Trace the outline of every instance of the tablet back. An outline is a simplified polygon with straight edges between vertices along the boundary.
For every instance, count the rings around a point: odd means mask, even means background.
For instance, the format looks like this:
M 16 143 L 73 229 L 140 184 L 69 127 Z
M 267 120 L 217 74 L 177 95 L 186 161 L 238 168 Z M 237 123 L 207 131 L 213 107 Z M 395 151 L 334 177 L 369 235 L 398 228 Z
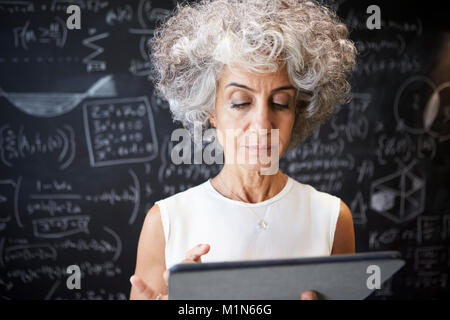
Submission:
M 173 266 L 170 270 L 171 274 L 169 280 L 169 299 L 205 300 L 233 300 L 237 299 L 246 300 L 275 300 L 279 299 L 298 300 L 303 290 L 315 290 L 319 295 L 319 299 L 364 299 L 402 267 L 404 263 L 396 252 L 380 252 L 378 253 L 361 253 L 350 255 L 340 255 L 325 257 L 294 259 L 214 263 L 180 264 Z

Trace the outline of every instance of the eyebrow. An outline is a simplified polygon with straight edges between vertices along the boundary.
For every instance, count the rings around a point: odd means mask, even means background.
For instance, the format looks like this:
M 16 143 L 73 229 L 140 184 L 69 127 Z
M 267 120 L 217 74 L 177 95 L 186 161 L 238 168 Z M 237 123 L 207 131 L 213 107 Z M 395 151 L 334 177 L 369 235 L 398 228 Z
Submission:
M 255 90 L 244 85 L 233 82 L 232 82 L 228 84 L 227 83 L 226 87 L 233 86 L 241 88 L 248 90 L 252 92 L 255 92 Z M 283 90 L 287 90 L 294 89 L 295 91 L 295 87 L 291 86 L 283 86 L 272 90 L 271 92 L 274 92 Z

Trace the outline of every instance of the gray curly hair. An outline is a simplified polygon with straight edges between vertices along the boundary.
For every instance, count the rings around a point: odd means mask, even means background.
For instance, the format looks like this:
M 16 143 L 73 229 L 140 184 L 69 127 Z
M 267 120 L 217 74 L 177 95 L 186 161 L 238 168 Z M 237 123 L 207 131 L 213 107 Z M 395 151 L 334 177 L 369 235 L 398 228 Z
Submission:
M 296 89 L 296 116 L 288 148 L 294 148 L 311 134 L 317 126 L 327 120 L 334 114 L 337 104 L 349 102 L 350 85 L 346 78 L 347 72 L 352 70 L 355 63 L 356 49 L 352 41 L 348 39 L 348 30 L 332 10 L 315 2 L 303 0 L 203 0 L 195 3 L 177 4 L 173 14 L 154 31 L 154 36 L 150 41 L 151 52 L 150 56 L 155 76 L 154 88 L 168 101 L 174 121 L 181 121 L 183 126 L 191 129 L 196 121 L 202 123 L 204 129 L 210 127 L 209 116 L 215 113 L 216 87 L 222 66 L 236 64 L 251 72 L 275 72 L 286 64 L 289 80 Z

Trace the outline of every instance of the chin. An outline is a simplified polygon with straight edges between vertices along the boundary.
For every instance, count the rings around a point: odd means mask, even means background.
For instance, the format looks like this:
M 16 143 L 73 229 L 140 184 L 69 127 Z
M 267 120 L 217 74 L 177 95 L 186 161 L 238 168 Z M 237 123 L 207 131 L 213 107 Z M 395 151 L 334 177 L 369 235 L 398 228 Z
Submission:
M 231 164 L 237 164 L 241 167 L 249 171 L 258 172 L 256 171 L 264 172 L 264 174 L 276 174 L 278 170 L 279 162 L 282 153 L 280 149 L 276 158 L 272 157 L 271 150 L 264 150 L 258 151 L 254 150 L 250 150 L 244 147 L 240 147 L 242 148 L 234 150 L 234 153 L 229 154 L 227 151 L 226 154 L 228 155 L 226 163 Z M 263 153 L 267 152 L 264 158 L 262 153 Z M 268 159 L 269 163 L 265 163 Z M 260 159 L 261 156 L 264 159 Z
M 251 164 L 242 164 L 241 167 L 245 168 L 246 171 L 253 172 L 257 172 L 263 175 L 274 175 L 278 172 L 279 168 L 277 164 L 271 165 Z
M 260 159 L 259 160 L 257 155 L 253 155 L 246 159 L 245 163 L 239 164 L 239 165 L 249 171 L 256 172 L 260 172 L 263 174 L 269 174 L 269 175 L 277 173 L 279 165 L 279 158 L 275 159 L 273 159 L 267 163 L 263 163 Z

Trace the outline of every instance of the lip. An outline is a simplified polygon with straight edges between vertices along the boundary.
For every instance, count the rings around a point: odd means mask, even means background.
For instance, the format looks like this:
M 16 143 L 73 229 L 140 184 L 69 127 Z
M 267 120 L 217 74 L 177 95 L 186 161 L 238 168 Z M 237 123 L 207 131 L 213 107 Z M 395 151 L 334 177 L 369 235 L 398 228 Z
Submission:
M 264 150 L 269 149 L 272 147 L 270 146 L 261 146 L 255 145 L 257 146 L 243 146 L 247 149 L 252 150 Z
M 246 151 L 244 151 L 250 155 L 258 156 L 263 155 L 268 155 L 272 153 L 273 152 L 270 146 L 244 146 Z

